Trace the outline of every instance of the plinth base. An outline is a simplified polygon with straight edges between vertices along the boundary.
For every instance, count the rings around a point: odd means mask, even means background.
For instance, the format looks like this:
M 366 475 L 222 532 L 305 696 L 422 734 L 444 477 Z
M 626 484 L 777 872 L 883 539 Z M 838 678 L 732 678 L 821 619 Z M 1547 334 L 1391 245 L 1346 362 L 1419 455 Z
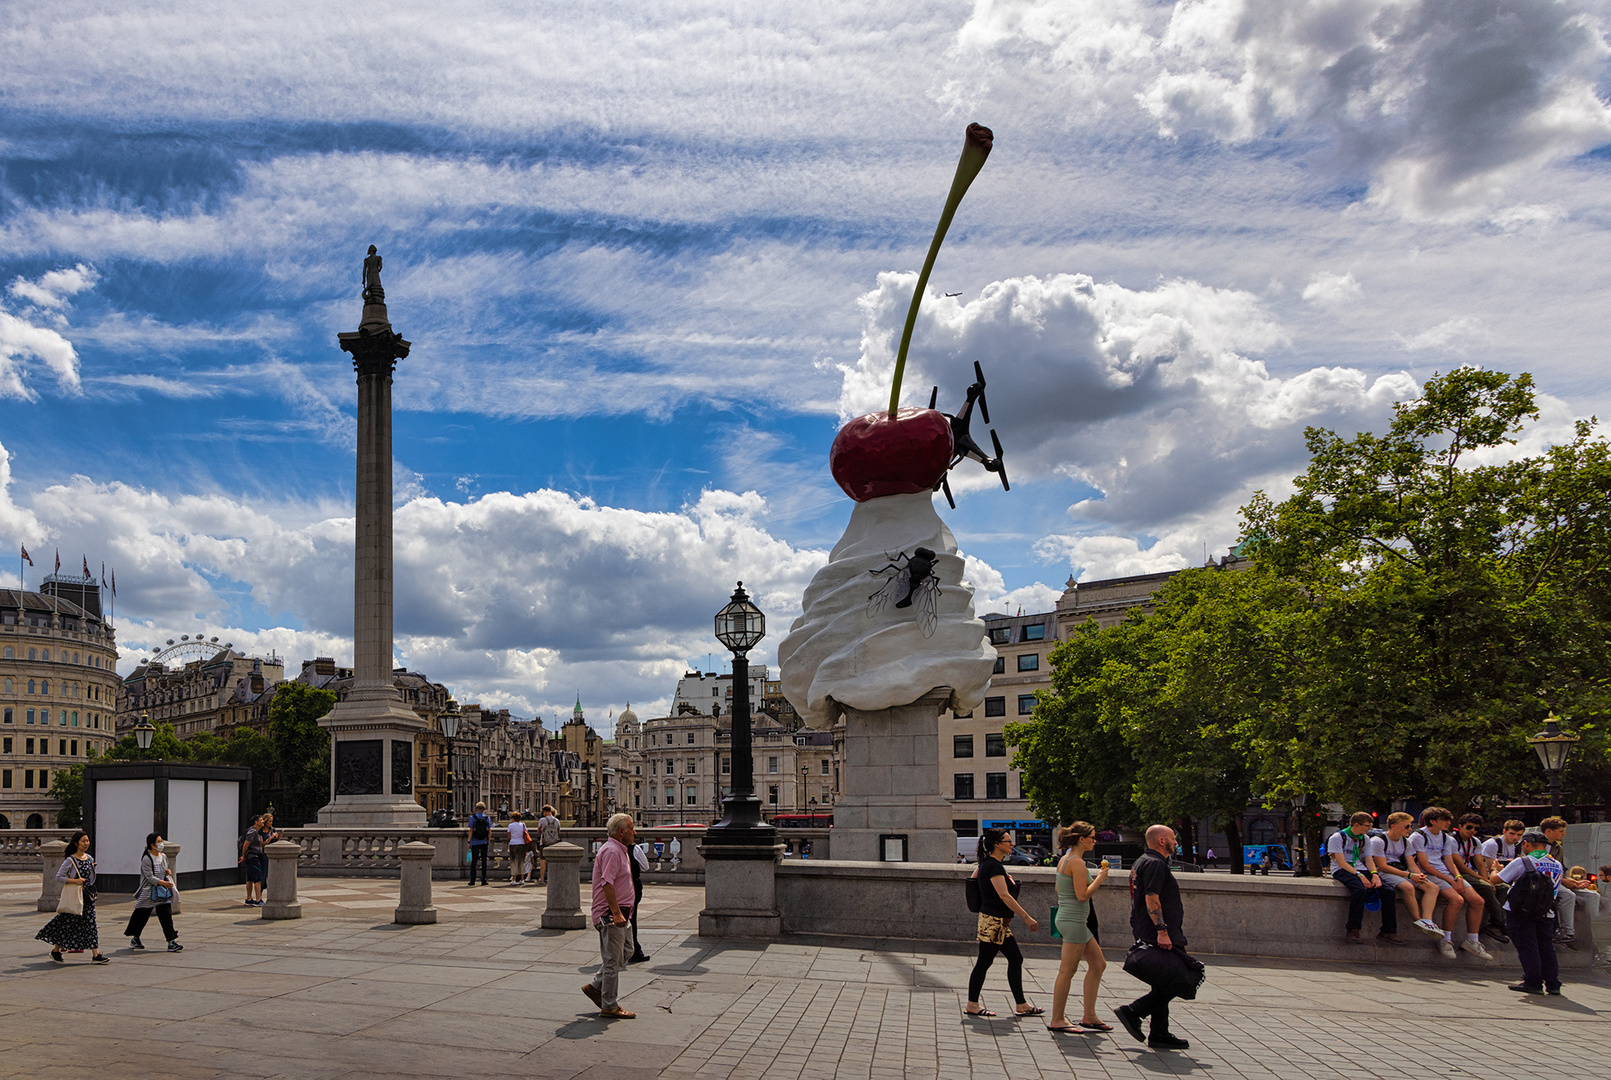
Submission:
M 411 909 L 399 907 L 394 910 L 394 924 L 413 925 L 433 924 L 437 922 L 437 911 L 435 907 Z
M 285 903 L 278 903 L 268 900 L 260 910 L 260 917 L 265 920 L 301 919 L 302 915 L 302 910 L 299 902 Z
M 904 852 L 904 861 L 953 864 L 956 858 L 951 802 L 938 795 L 938 716 L 951 700 L 951 688 L 937 687 L 909 705 L 869 712 L 844 707 L 845 722 L 843 793 L 836 801 L 830 859 L 853 861 L 888 861 Z
M 776 902 L 776 871 L 784 850 L 784 845 L 729 846 L 705 842 L 698 849 L 706 864 L 705 873 L 706 907 L 699 914 L 699 935 L 703 937 L 777 938 L 782 934 L 781 913 Z
M 403 704 L 392 684 L 358 685 L 318 723 L 332 735 L 332 801 L 318 812 L 319 826 L 367 830 L 426 826 L 426 809 L 413 799 L 412 788 L 415 774 L 414 741 L 416 734 L 425 730 L 425 722 Z

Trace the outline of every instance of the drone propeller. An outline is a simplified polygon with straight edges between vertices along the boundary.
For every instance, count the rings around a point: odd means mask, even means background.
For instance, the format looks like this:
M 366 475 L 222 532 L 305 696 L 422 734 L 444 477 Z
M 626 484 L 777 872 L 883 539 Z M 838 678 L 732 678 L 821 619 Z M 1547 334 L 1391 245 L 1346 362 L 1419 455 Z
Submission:
M 954 510 L 956 508 L 956 504 L 948 483 L 948 479 L 942 475 L 941 482 L 941 487 L 950 507 Z
M 999 475 L 1005 490 L 1010 491 L 1010 485 L 1005 467 L 1002 447 L 995 430 L 991 429 L 990 433 L 995 451 L 995 459 Z
M 988 408 L 984 395 L 985 381 L 982 371 L 982 367 L 979 361 L 975 361 L 976 382 L 979 388 L 978 404 L 981 416 L 986 424 L 990 423 Z
M 930 401 L 928 407 L 931 410 L 935 409 L 937 402 L 938 387 L 937 385 L 932 388 Z

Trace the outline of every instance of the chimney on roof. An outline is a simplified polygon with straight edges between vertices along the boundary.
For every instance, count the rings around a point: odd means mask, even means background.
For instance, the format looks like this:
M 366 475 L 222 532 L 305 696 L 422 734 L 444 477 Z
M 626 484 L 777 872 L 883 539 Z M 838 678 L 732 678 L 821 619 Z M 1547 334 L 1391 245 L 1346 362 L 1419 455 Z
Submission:
M 336 670 L 333 658 L 329 657 L 318 657 L 313 660 L 313 669 L 316 674 L 332 676 L 336 675 Z

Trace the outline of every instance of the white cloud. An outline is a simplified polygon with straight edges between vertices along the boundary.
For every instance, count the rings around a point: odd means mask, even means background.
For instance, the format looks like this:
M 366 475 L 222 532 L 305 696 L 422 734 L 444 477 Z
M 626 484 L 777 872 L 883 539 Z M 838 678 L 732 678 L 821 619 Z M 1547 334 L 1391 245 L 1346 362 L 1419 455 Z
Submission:
M 93 286 L 98 276 L 90 266 L 80 264 L 72 268 L 47 272 L 33 281 L 18 277 L 7 290 L 10 296 L 21 303 L 21 313 L 0 309 L 0 398 L 10 397 L 28 401 L 37 400 L 37 393 L 25 383 L 28 358 L 38 359 L 55 373 L 58 386 L 65 393 L 75 395 L 81 392 L 78 353 L 61 331 L 68 329 L 65 311 L 71 297 Z
M 1344 274 L 1326 271 L 1321 271 L 1316 273 L 1302 291 L 1301 296 L 1304 301 L 1327 306 L 1336 305 L 1361 296 L 1364 290 L 1351 272 Z
M 1200 133 L 1236 146 L 1266 139 L 1323 148 L 1316 156 L 1344 174 L 1367 178 L 1373 199 L 1411 215 L 1458 215 L 1492 202 L 1535 167 L 1570 157 L 1611 139 L 1611 111 L 1596 91 L 1607 49 L 1596 8 L 1552 0 L 1185 0 L 1169 5 L 1141 0 L 981 0 L 957 36 L 958 59 L 988 61 L 992 91 L 972 95 L 980 103 L 1050 87 L 1076 124 L 1121 112 L 1127 97 L 1139 104 L 1165 138 Z
M 1447 320 L 1417 334 L 1407 337 L 1400 335 L 1398 340 L 1406 351 L 1438 351 L 1463 352 L 1470 345 L 1488 340 L 1492 335 L 1483 321 L 1475 316 L 1462 316 Z

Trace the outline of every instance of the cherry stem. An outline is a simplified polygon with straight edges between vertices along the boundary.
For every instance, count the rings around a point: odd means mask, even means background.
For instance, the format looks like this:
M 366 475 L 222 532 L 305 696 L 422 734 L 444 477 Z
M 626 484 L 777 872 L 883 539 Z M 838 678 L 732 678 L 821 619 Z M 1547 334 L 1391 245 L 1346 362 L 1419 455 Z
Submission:
M 992 129 L 971 122 L 966 129 L 965 143 L 952 184 L 915 289 L 904 327 L 894 371 L 889 410 L 891 420 L 896 417 L 906 358 L 921 302 L 936 258 L 958 206 L 973 181 L 982 169 L 993 145 Z

